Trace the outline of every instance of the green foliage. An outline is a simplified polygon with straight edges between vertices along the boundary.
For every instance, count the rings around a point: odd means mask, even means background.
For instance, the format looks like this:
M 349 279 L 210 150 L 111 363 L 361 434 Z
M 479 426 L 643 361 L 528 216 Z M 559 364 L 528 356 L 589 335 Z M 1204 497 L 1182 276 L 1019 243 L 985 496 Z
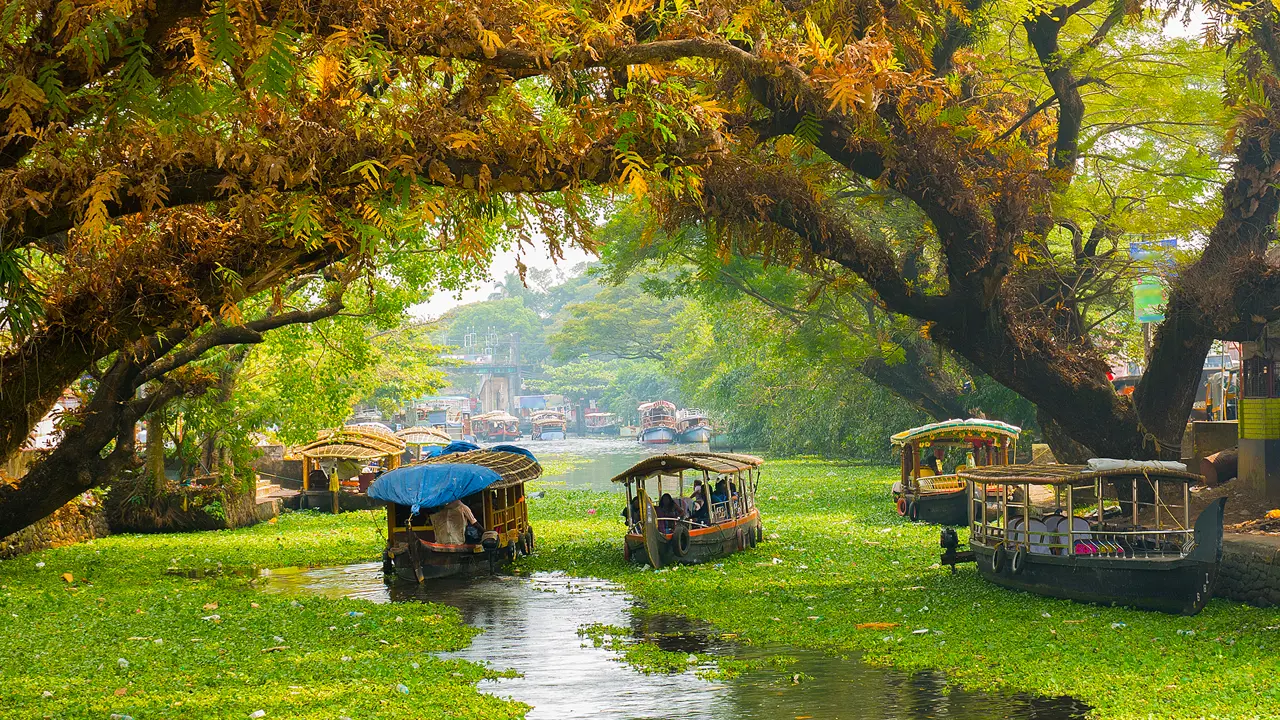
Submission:
M 966 688 L 1074 697 L 1091 707 L 1090 716 L 1103 720 L 1142 720 L 1178 717 L 1256 718 L 1280 714 L 1275 678 L 1280 672 L 1280 608 L 1258 609 L 1218 598 L 1193 618 L 1075 603 L 1004 589 L 982 580 L 970 564 L 953 574 L 938 565 L 937 526 L 910 523 L 897 516 L 887 497 L 895 469 L 799 459 L 767 462 L 763 470 L 759 498 L 767 542 L 707 566 L 677 566 L 654 572 L 622 561 L 620 512 L 624 500 L 619 493 L 553 489 L 530 505 L 531 519 L 539 534 L 540 552 L 518 563 L 522 571 L 554 570 L 619 582 L 651 612 L 684 614 L 754 646 L 819 649 L 906 671 L 940 670 Z M 893 623 L 893 627 L 857 627 L 866 623 Z
M 291 597 L 263 593 L 255 580 L 256 568 L 365 562 L 378 556 L 382 546 L 380 513 L 362 512 L 339 515 L 296 513 L 248 529 L 190 534 L 117 536 L 0 562 L 0 663 L 5 675 L 0 701 L 8 716 L 96 720 L 112 715 L 239 720 L 260 709 L 270 718 L 367 718 L 446 717 L 491 720 L 523 717 L 526 706 L 477 692 L 474 683 L 490 674 L 478 665 L 435 657 L 434 652 L 463 648 L 474 634 L 451 607 L 422 603 L 377 605 L 361 600 Z

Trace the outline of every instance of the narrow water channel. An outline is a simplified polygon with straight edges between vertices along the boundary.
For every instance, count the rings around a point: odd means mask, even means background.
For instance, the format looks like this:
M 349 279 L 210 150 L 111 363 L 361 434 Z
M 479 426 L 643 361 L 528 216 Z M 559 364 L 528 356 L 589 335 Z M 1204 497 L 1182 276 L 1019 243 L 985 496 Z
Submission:
M 1085 707 L 1067 698 L 1042 699 L 1016 695 L 945 691 L 945 677 L 937 673 L 902 674 L 823 653 L 785 648 L 754 649 L 737 646 L 681 618 L 646 614 L 613 583 L 548 573 L 527 577 L 500 576 L 460 581 L 439 581 L 423 585 L 385 584 L 378 562 L 332 568 L 275 570 L 263 574 L 267 592 L 315 594 L 330 597 L 358 597 L 374 602 L 436 602 L 458 607 L 465 621 L 484 630 L 467 649 L 446 655 L 517 671 L 522 676 L 483 682 L 481 689 L 534 706 L 528 720 L 589 717 L 610 720 L 677 718 L 696 720 L 797 720 L 923 719 L 988 720 L 1011 718 L 1058 720 L 1084 717 Z M 787 655 L 798 660 L 782 669 L 753 670 L 729 681 L 706 681 L 693 672 L 645 675 L 620 662 L 617 654 L 577 635 L 581 626 L 596 623 L 630 628 L 634 636 L 649 639 L 668 650 L 740 657 Z

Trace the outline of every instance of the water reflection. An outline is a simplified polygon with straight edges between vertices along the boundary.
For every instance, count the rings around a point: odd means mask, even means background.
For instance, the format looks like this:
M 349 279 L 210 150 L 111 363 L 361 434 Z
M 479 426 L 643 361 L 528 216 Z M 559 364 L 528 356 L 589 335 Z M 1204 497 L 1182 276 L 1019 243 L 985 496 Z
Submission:
M 518 671 L 523 676 L 483 682 L 482 689 L 532 705 L 528 719 L 594 717 L 609 720 L 633 720 L 655 718 L 790 720 L 807 715 L 815 720 L 955 718 L 959 720 L 994 720 L 998 718 L 1032 718 L 1050 720 L 1084 717 L 1085 707 L 1070 700 L 953 691 L 944 694 L 945 678 L 937 673 L 904 674 L 867 666 L 855 659 L 787 648 L 752 648 L 737 646 L 705 625 L 680 617 L 639 613 L 630 598 L 612 583 L 545 573 L 526 578 L 505 576 L 414 585 L 385 585 L 378 562 L 338 568 L 276 570 L 265 574 L 268 592 L 305 592 L 331 597 L 359 597 L 375 602 L 432 601 L 458 607 L 465 621 L 484 630 L 467 649 L 446 655 Z M 754 657 L 789 655 L 799 660 L 784 668 L 752 671 L 731 681 L 713 682 L 698 678 L 694 673 L 643 675 L 617 661 L 616 655 L 577 636 L 579 627 L 592 623 L 621 626 L 671 651 Z

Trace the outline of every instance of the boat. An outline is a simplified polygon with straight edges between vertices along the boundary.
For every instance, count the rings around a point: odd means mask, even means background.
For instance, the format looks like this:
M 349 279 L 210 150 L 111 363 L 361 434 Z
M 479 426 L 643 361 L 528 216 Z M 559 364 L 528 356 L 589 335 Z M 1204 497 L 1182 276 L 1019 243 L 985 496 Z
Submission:
M 1186 471 L 1184 464 L 1171 462 L 1094 459 L 1087 465 L 1026 465 L 974 468 L 960 472 L 970 485 L 970 551 L 959 551 L 954 529 L 943 529 L 943 564 L 974 561 L 981 576 L 994 584 L 1058 598 L 1189 615 L 1198 613 L 1212 595 L 1222 554 L 1224 497 L 1211 501 L 1191 524 L 1190 485 L 1202 481 L 1201 476 Z
M 530 417 L 531 427 L 531 437 L 535 440 L 562 440 L 566 438 L 567 426 L 566 416 L 563 412 L 552 410 L 544 410 L 533 413 Z
M 318 508 L 329 508 L 335 513 L 346 510 L 371 508 L 366 492 L 378 473 L 399 467 L 407 446 L 405 440 L 388 430 L 365 425 L 349 425 L 338 429 L 321 431 L 315 441 L 295 449 L 291 454 L 302 459 L 302 489 L 299 500 L 301 509 Z
M 616 436 L 620 434 L 619 420 L 616 414 L 607 412 L 589 412 L 584 415 L 586 432 L 590 435 L 601 435 Z
M 412 459 L 418 460 L 438 455 L 443 448 L 454 441 L 445 431 L 436 428 L 423 426 L 414 426 L 401 429 L 394 434 L 402 439 L 413 454 Z
M 709 421 L 705 413 L 696 409 L 682 409 L 677 414 L 676 432 L 678 443 L 709 443 L 712 433 Z
M 473 434 L 481 441 L 492 442 L 507 442 L 521 438 L 522 434 L 519 429 L 519 418 L 504 411 L 494 411 L 470 417 Z
M 641 425 L 637 437 L 640 442 L 648 444 L 668 444 L 676 441 L 676 408 L 672 403 L 661 400 L 641 404 L 638 408 L 641 419 Z
M 1012 464 L 1021 428 L 999 421 L 972 418 L 941 421 L 906 430 L 890 437 L 891 444 L 901 451 L 901 479 L 894 484 L 890 493 L 898 514 L 915 521 L 938 524 L 964 526 L 969 520 L 967 485 L 957 473 L 969 467 L 1002 466 Z M 965 460 L 951 473 L 934 472 L 927 460 L 939 450 L 957 449 L 965 451 Z M 943 470 L 940 459 L 938 469 Z
M 533 552 L 534 535 L 527 516 L 525 483 L 540 476 L 543 469 L 529 450 L 504 444 L 483 450 L 467 450 L 468 444 L 458 443 L 459 452 L 451 452 L 391 471 L 376 480 L 369 489 L 369 497 L 386 503 L 387 512 L 387 542 L 383 555 L 383 572 L 406 580 L 419 582 L 447 576 L 489 574 L 512 561 L 517 555 Z M 463 534 L 462 542 L 444 542 L 456 539 L 438 537 L 436 525 L 456 500 L 465 505 L 479 522 L 481 533 Z
M 649 456 L 611 480 L 615 483 L 624 483 L 627 502 L 622 514 L 626 524 L 623 553 L 626 560 L 659 568 L 673 564 L 695 564 L 712 560 L 755 545 L 763 540 L 763 528 L 755 501 L 762 459 L 750 455 L 701 452 Z M 686 491 L 694 494 L 685 498 Z

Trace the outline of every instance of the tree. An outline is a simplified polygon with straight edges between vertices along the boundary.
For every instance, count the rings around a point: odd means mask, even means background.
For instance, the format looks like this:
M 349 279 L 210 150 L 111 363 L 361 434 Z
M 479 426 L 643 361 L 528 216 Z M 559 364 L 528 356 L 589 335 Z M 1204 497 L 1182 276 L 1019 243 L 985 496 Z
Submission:
M 681 298 L 659 297 L 645 293 L 639 283 L 635 280 L 604 288 L 590 300 L 565 306 L 567 317 L 548 341 L 554 347 L 552 357 L 559 361 L 585 354 L 595 357 L 664 361 L 672 351 L 675 340 L 671 335 L 671 319 L 682 311 L 685 303 Z

